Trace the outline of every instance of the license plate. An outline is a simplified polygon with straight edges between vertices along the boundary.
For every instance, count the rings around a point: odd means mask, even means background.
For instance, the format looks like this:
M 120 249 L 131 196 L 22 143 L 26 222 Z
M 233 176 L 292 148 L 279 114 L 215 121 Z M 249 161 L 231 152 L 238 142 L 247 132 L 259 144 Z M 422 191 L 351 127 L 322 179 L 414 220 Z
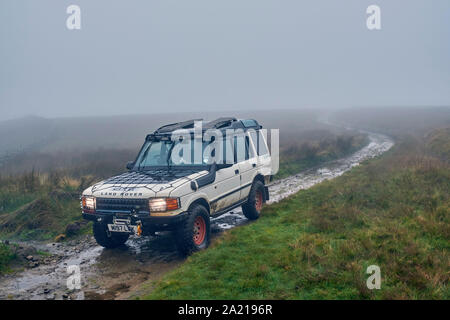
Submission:
M 130 233 L 135 232 L 135 226 L 130 226 L 123 224 L 108 224 L 108 230 L 111 232 L 115 232 Z

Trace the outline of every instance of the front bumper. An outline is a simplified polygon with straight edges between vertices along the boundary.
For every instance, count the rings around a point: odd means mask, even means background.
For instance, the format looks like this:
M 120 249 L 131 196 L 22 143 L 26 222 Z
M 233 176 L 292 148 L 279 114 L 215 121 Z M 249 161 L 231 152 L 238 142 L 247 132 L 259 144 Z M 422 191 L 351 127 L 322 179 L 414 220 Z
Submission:
M 138 224 L 136 223 L 141 222 L 145 230 L 146 227 L 153 228 L 164 227 L 172 225 L 177 224 L 183 221 L 187 218 L 188 212 L 183 212 L 179 214 L 172 216 L 151 216 L 147 214 L 135 214 L 113 213 L 106 213 L 102 212 L 90 213 L 83 212 L 82 215 L 84 219 L 96 222 L 107 223 L 112 223 L 114 217 L 119 218 L 123 218 L 130 219 L 131 224 Z

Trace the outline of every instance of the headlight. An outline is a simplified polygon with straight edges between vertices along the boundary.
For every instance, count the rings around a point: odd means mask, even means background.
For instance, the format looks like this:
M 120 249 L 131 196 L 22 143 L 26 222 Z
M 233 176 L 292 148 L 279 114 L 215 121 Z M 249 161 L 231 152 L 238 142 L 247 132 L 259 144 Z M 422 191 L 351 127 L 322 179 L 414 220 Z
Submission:
M 149 204 L 150 212 L 162 212 L 175 210 L 179 208 L 179 199 L 177 198 L 153 198 L 149 200 Z
M 96 207 L 96 198 L 94 197 L 87 196 L 83 196 L 82 199 L 82 208 L 86 211 L 91 211 L 91 212 L 95 211 Z

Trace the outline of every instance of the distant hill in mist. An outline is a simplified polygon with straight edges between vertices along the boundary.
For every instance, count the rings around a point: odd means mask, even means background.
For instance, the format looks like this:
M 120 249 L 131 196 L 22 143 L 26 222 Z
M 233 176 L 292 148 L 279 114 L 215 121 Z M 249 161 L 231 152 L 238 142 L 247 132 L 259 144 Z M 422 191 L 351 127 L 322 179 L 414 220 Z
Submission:
M 382 107 L 360 108 L 350 108 L 339 111 L 335 113 L 335 119 L 357 128 L 387 133 L 393 136 L 406 133 L 414 135 L 423 135 L 437 128 L 444 128 L 450 126 L 450 107 L 443 106 L 441 107 Z
M 280 128 L 280 139 L 291 137 L 298 137 L 306 131 L 316 130 L 321 135 L 323 130 L 333 131 L 340 130 L 317 122 L 317 118 L 323 117 L 328 111 L 322 109 L 303 109 L 299 110 L 271 110 L 242 112 L 194 112 L 92 117 L 66 118 L 55 118 L 51 119 L 34 116 L 30 116 L 12 120 L 0 121 L 0 164 L 2 159 L 26 152 L 26 153 L 83 152 L 101 149 L 109 150 L 114 149 L 120 149 L 137 150 L 142 144 L 146 135 L 164 124 L 196 118 L 210 120 L 223 116 L 233 116 L 239 118 L 253 118 L 259 121 L 265 128 Z M 444 125 L 450 123 L 450 108 L 397 108 L 351 108 L 338 111 L 335 115 L 339 120 L 370 129 L 384 129 L 373 125 L 378 123 L 398 122 L 399 119 L 403 119 L 402 123 L 407 123 L 408 129 L 412 131 L 422 130 L 422 122 L 439 124 Z
M 301 111 L 274 111 L 219 113 L 208 112 L 135 115 L 95 117 L 65 118 L 57 118 L 51 119 L 33 116 L 0 122 L 0 158 L 24 152 L 35 152 L 46 153 L 70 151 L 84 151 L 95 150 L 99 148 L 108 149 L 138 149 L 143 142 L 146 135 L 162 125 L 194 118 L 203 118 L 208 121 L 221 116 L 234 116 L 240 118 L 254 118 L 264 125 L 273 128 L 282 128 L 287 132 L 312 127 L 318 112 L 310 110 Z

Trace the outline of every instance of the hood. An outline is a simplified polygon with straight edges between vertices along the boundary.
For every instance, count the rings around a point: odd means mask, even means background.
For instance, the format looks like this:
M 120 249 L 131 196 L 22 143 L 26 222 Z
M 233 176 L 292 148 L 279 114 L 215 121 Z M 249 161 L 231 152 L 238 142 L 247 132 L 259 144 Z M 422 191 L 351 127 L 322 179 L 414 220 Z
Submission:
M 115 176 L 102 181 L 86 189 L 82 195 L 91 195 L 96 197 L 140 199 L 138 198 L 160 197 L 169 196 L 173 190 L 202 176 L 206 175 L 208 171 L 201 169 L 196 170 L 190 169 L 176 169 L 169 171 L 162 169 L 157 170 L 141 171 L 140 172 L 132 171 Z

